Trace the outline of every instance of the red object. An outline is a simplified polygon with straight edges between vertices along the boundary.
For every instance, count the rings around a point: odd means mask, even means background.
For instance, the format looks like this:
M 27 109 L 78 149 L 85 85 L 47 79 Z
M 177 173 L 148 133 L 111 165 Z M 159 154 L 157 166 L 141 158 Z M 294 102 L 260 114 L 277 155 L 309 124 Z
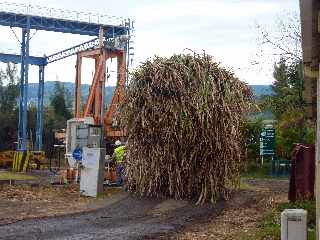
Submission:
M 315 173 L 315 145 L 309 145 L 297 144 L 294 149 L 292 155 L 291 164 L 292 164 L 291 168 L 291 172 L 289 194 L 289 201 L 293 201 L 305 199 L 314 199 Z
M 124 95 L 125 91 L 126 72 L 125 51 L 123 50 L 100 48 L 77 53 L 75 92 L 75 112 L 74 114 L 76 118 L 89 117 L 94 117 L 94 123 L 98 125 L 104 125 L 104 135 L 106 138 L 110 138 L 114 140 L 126 136 L 126 129 L 115 128 L 113 123 L 115 114 L 120 103 Z M 107 110 L 103 113 L 102 109 L 103 97 L 103 90 L 105 86 L 106 78 L 106 60 L 116 58 L 117 58 L 117 66 L 118 70 L 117 83 L 111 102 Z M 81 78 L 82 62 L 83 58 L 90 58 L 95 60 L 95 69 L 93 78 L 88 97 L 84 105 L 83 113 L 81 111 Z

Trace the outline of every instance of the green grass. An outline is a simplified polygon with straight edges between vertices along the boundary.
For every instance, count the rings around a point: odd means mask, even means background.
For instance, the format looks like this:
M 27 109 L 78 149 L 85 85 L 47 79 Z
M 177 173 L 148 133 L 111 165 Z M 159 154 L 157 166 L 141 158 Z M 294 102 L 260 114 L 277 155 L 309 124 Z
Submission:
M 316 224 L 316 204 L 314 200 L 307 200 L 303 201 L 298 201 L 294 203 L 285 202 L 279 204 L 270 210 L 264 217 L 259 220 L 257 229 L 253 232 L 245 233 L 242 234 L 239 239 L 244 240 L 280 240 L 281 229 L 280 220 L 281 216 L 281 212 L 285 209 L 303 209 L 307 210 L 308 214 L 308 240 L 315 240 L 316 238 L 315 228 Z M 241 177 L 247 179 L 289 179 L 285 176 L 277 177 L 271 175 L 271 166 L 269 162 L 266 162 L 263 167 L 257 165 L 253 165 L 248 166 L 247 170 L 242 172 Z
M 265 239 L 280 240 L 281 229 L 280 220 L 281 212 L 285 209 L 304 209 L 308 211 L 308 240 L 316 240 L 315 235 L 316 213 L 316 205 L 315 201 L 310 201 L 304 200 L 306 201 L 299 201 L 295 203 L 282 203 L 278 205 L 274 208 L 266 215 L 259 222 L 257 230 L 254 237 L 260 240 Z M 251 239 L 245 237 L 242 239 Z
M 275 176 L 271 175 L 271 163 L 267 162 L 261 167 L 256 164 L 252 164 L 248 166 L 248 168 L 244 171 L 242 171 L 241 175 L 243 178 L 252 179 L 287 179 L 290 177 L 286 176 Z
M 34 180 L 37 178 L 34 176 L 32 176 L 20 173 L 16 173 L 5 171 L 0 171 L 0 180 Z

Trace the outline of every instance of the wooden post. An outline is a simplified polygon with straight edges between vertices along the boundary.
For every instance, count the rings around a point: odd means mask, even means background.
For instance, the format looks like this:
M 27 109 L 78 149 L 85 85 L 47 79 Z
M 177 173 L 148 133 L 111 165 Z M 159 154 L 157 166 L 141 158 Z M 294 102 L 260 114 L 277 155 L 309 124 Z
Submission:
M 77 53 L 76 71 L 76 76 L 75 93 L 75 114 L 74 114 L 76 118 L 80 118 L 81 116 L 80 108 L 81 98 L 81 73 L 82 57 L 78 54 Z
M 85 105 L 84 110 L 83 116 L 85 117 L 90 115 L 92 112 L 91 110 L 95 111 L 95 107 L 94 102 L 96 100 L 95 95 L 96 97 L 97 93 L 98 84 L 101 72 L 102 64 L 100 59 L 94 75 L 94 78 L 92 83 L 87 101 Z M 100 107 L 98 110 L 100 111 Z
M 103 48 L 104 46 L 104 41 L 103 43 L 104 39 L 104 31 L 103 27 L 100 27 L 99 32 L 99 48 Z
M 94 91 L 95 92 L 94 97 L 94 103 L 93 110 L 95 122 L 97 124 L 99 124 L 101 119 L 100 115 L 101 93 L 101 67 L 102 69 L 101 60 L 102 62 L 101 54 L 95 58 L 95 74 L 97 74 L 97 85 Z
M 316 156 L 315 160 L 316 172 L 315 177 L 316 177 L 315 181 L 316 203 L 316 240 L 320 240 L 320 231 L 319 227 L 320 221 L 320 183 L 319 185 L 320 177 L 320 75 L 318 75 L 317 84 L 317 98 L 316 103 L 317 101 L 316 109 L 317 107 L 316 134 Z M 319 64 L 319 69 L 320 69 L 320 65 Z M 320 71 L 319 72 L 318 74 L 320 74 Z
M 118 72 L 119 76 L 117 85 L 122 86 L 120 87 L 124 87 L 125 86 L 126 72 L 125 56 L 125 52 L 123 51 L 122 50 L 118 56 Z M 122 89 L 123 91 L 123 88 Z
M 101 105 L 100 116 L 100 120 L 102 127 L 104 124 L 104 116 L 105 98 L 105 91 L 106 73 L 106 65 L 107 55 L 105 49 L 103 49 L 102 54 L 102 56 L 101 56 L 103 60 L 101 82 Z M 102 130 L 103 132 L 103 129 Z

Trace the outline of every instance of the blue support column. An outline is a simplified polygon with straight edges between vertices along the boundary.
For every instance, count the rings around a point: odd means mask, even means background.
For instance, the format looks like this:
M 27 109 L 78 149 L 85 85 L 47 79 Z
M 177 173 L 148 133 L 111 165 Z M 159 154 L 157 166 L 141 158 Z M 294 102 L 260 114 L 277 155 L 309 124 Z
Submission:
M 36 136 L 36 151 L 40 151 L 42 150 L 43 138 L 43 108 L 44 88 L 44 72 L 45 66 L 39 66 L 39 79 L 38 94 L 37 113 L 37 117 Z
M 27 28 L 22 29 L 21 53 L 21 69 L 20 90 L 20 94 L 23 94 L 20 96 L 19 109 L 19 120 L 18 133 L 19 131 L 18 147 L 20 151 L 27 151 L 27 117 L 28 103 L 28 81 L 29 59 L 29 51 L 30 29 L 30 19 L 28 16 L 28 21 Z
M 23 108 L 24 90 L 24 69 L 25 65 L 24 62 L 25 56 L 24 58 L 25 47 L 24 34 L 22 34 L 21 49 L 21 62 L 20 77 L 20 81 L 19 108 L 19 114 L 18 133 L 18 141 L 17 150 L 22 150 L 23 134 Z

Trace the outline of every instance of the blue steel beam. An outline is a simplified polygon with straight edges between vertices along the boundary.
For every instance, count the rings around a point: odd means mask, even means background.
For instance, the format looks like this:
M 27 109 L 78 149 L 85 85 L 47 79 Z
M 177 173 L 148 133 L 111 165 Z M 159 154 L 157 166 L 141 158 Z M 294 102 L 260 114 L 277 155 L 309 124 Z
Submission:
M 73 55 L 79 52 L 93 48 L 99 46 L 99 40 L 98 38 L 94 38 L 94 39 L 88 41 L 72 47 L 61 51 L 50 55 L 46 57 L 46 61 L 47 63 L 51 63 L 68 57 Z
M 94 39 L 88 41 L 72 47 L 61 51 L 50 55 L 46 57 L 46 64 L 61 60 L 68 57 L 76 54 L 82 51 L 83 51 L 96 48 L 99 46 L 99 40 L 98 38 L 94 38 Z M 114 49 L 112 48 L 114 47 L 110 46 L 110 41 L 107 40 L 103 42 L 106 49 Z
M 37 57 L 29 56 L 29 64 L 34 65 L 39 65 L 39 76 L 38 97 L 37 112 L 36 135 L 36 150 L 41 151 L 43 143 L 43 109 L 44 87 L 44 70 L 47 62 L 45 57 Z M 20 84 L 20 93 L 21 95 L 19 101 L 19 125 L 18 130 L 19 136 L 18 143 L 18 150 L 23 150 L 23 121 L 24 101 L 25 89 L 26 83 L 21 81 Z M 22 56 L 13 54 L 6 54 L 0 53 L 0 62 L 10 63 L 9 62 L 18 64 L 22 62 Z M 25 64 L 23 63 L 22 68 L 25 68 Z M 25 77 L 21 78 L 25 80 Z M 22 74 L 23 77 L 23 73 Z
M 44 88 L 44 72 L 45 66 L 39 66 L 39 78 L 38 95 L 37 112 L 37 116 L 36 135 L 36 149 L 37 151 L 41 151 L 42 150 L 43 138 L 43 108 Z
M 50 55 L 45 57 L 41 57 L 29 56 L 29 64 L 34 65 L 40 66 L 44 66 L 50 63 L 61 60 L 68 57 L 76 54 L 82 51 L 83 51 L 95 48 L 99 46 L 99 41 L 98 37 L 88 41 L 72 47 L 61 51 Z M 0 53 L 0 62 L 10 63 L 11 62 L 17 64 L 21 63 L 21 55 L 12 54 Z M 108 43 L 107 41 L 105 42 L 106 48 L 108 48 Z M 127 47 L 124 49 L 128 49 Z
M 28 74 L 29 64 L 39 65 L 39 81 L 38 102 L 37 125 L 37 150 L 41 150 L 42 138 L 42 131 L 43 121 L 41 124 L 43 112 L 43 89 L 44 73 L 44 67 L 48 62 L 47 58 L 30 57 L 29 54 L 30 29 L 76 34 L 94 36 L 98 36 L 101 26 L 104 30 L 104 36 L 106 40 L 115 38 L 122 35 L 126 35 L 130 30 L 130 20 L 122 23 L 122 25 L 101 24 L 101 23 L 86 22 L 75 20 L 69 20 L 43 16 L 36 16 L 29 14 L 16 13 L 4 10 L 0 11 L 0 25 L 12 27 L 17 27 L 22 28 L 21 55 L 20 62 L 17 55 L 4 54 L 0 54 L 0 61 L 9 62 L 21 63 L 20 91 L 19 108 L 18 144 L 18 150 L 26 152 L 27 148 L 27 117 L 28 85 Z M 69 51 L 58 53 L 55 57 L 51 56 L 51 62 L 76 54 L 69 49 Z
M 22 14 L 0 11 L 0 25 L 6 26 L 23 28 L 27 28 L 28 22 L 28 18 L 30 18 L 30 29 L 50 31 L 66 33 L 85 35 L 92 36 L 98 36 L 100 27 L 103 27 L 105 31 L 105 38 L 111 38 L 126 34 L 130 26 L 122 26 L 106 25 L 95 23 L 91 23 L 72 20 L 68 20 L 52 18 L 40 16 L 34 16 Z
M 21 150 L 22 149 L 23 133 L 23 110 L 24 88 L 24 70 L 25 66 L 24 61 L 24 57 L 22 57 L 24 54 L 25 45 L 25 41 L 22 41 L 21 44 L 21 50 L 20 61 L 21 65 L 20 74 L 20 81 L 19 92 L 20 90 L 19 99 L 19 113 L 18 132 L 18 139 L 17 150 Z
M 19 64 L 21 63 L 21 55 L 11 54 L 0 53 L 0 62 L 8 63 L 12 63 Z M 29 56 L 29 64 L 33 65 L 42 66 L 46 65 L 47 64 L 46 59 L 45 57 L 39 57 Z
M 20 101 L 19 116 L 23 119 L 19 119 L 19 123 L 23 123 L 18 126 L 23 128 L 18 131 L 22 134 L 18 137 L 21 137 L 19 142 L 21 143 L 19 147 L 18 146 L 18 150 L 25 152 L 27 151 L 27 147 L 28 143 L 27 138 L 27 127 L 28 121 L 27 117 L 28 105 L 27 106 L 28 100 L 28 83 L 29 61 L 29 53 L 30 31 L 30 20 L 31 19 L 27 18 L 27 27 L 22 29 L 21 60 L 21 80 L 20 78 L 21 83 L 20 84 L 24 87 L 20 90 L 24 90 L 23 91 L 22 99 L 20 96 Z

